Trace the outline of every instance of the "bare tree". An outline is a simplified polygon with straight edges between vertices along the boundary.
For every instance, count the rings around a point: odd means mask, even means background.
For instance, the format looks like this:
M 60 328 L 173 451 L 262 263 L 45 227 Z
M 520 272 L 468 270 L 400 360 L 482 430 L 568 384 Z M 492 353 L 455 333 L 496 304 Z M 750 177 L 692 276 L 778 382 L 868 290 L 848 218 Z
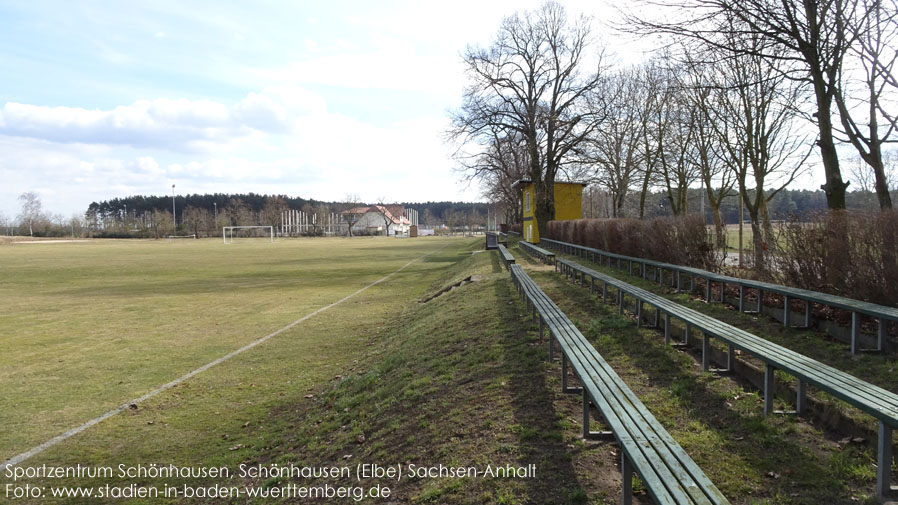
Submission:
M 638 69 L 637 77 L 640 82 L 640 94 L 636 101 L 638 112 L 642 163 L 639 205 L 639 218 L 644 219 L 647 197 L 651 188 L 657 184 L 664 159 L 667 135 L 669 131 L 670 115 L 669 103 L 675 88 L 672 82 L 669 69 L 666 65 L 662 65 L 658 58 L 654 58 Z
M 686 55 L 687 64 L 683 76 L 683 94 L 696 113 L 694 117 L 695 125 L 695 158 L 693 162 L 698 168 L 704 191 L 708 199 L 715 225 L 715 244 L 720 249 L 726 249 L 726 236 L 725 223 L 721 214 L 722 201 L 731 194 L 735 183 L 735 173 L 727 168 L 723 158 L 724 152 L 719 138 L 715 133 L 715 126 L 713 122 L 719 120 L 714 108 L 714 99 L 717 95 L 712 81 L 705 77 L 712 74 L 715 70 L 691 57 L 687 50 Z
M 42 203 L 39 197 L 36 193 L 30 191 L 21 194 L 18 198 L 21 206 L 21 211 L 18 217 L 23 226 L 27 225 L 30 236 L 34 236 L 34 226 L 46 219 L 42 209 Z
M 170 235 L 174 232 L 174 228 L 172 218 L 172 214 L 167 210 L 162 211 L 155 209 L 152 216 L 152 228 L 156 239 L 165 236 Z
M 225 209 L 225 214 L 230 217 L 230 225 L 237 226 L 249 226 L 256 225 L 254 213 L 247 204 L 238 198 L 232 198 Z
M 344 209 L 341 213 L 341 218 L 347 223 L 348 235 L 352 238 L 352 227 L 364 216 L 364 212 L 357 212 L 358 208 L 361 204 L 360 197 L 356 194 L 347 194 L 343 203 Z
M 385 230 L 385 236 L 389 236 L 390 227 L 395 223 L 394 219 L 402 219 L 399 217 L 394 215 L 389 205 L 386 204 L 383 196 L 378 199 L 378 204 L 373 207 L 379 214 L 384 222 Z
M 862 0 L 861 10 L 863 14 L 847 20 L 852 26 L 850 30 L 858 35 L 858 42 L 851 46 L 850 56 L 856 65 L 852 68 L 841 67 L 839 73 L 839 85 L 836 89 L 835 98 L 844 135 L 871 169 L 874 177 L 874 187 L 881 211 L 892 210 L 892 204 L 883 161 L 883 144 L 896 141 L 893 136 L 898 128 L 893 94 L 898 90 L 892 75 L 898 55 L 898 12 L 894 3 L 881 0 Z M 858 74 L 862 79 L 852 78 Z M 852 100 L 852 96 L 863 98 Z
M 204 208 L 192 206 L 189 206 L 183 210 L 183 221 L 188 230 L 192 230 L 197 239 L 201 236 L 201 232 L 207 232 L 210 228 L 210 224 L 213 220 L 212 216 L 208 210 Z
M 667 111 L 667 131 L 662 133 L 666 140 L 660 158 L 660 174 L 671 210 L 674 216 L 685 215 L 688 210 L 688 189 L 700 176 L 699 169 L 695 162 L 697 141 L 697 124 L 700 120 L 700 115 L 689 102 L 682 88 L 679 76 L 675 76 L 671 82 L 676 86 L 676 91 L 669 94 L 665 107 Z
M 710 101 L 711 123 L 723 152 L 723 160 L 735 175 L 736 185 L 751 219 L 755 268 L 763 272 L 766 267 L 766 251 L 774 238 L 766 203 L 796 178 L 810 152 L 810 148 L 802 159 L 796 156 L 806 145 L 805 139 L 793 133 L 796 112 L 793 106 L 800 93 L 799 84 L 788 79 L 782 70 L 770 65 L 764 58 L 750 48 L 735 55 L 721 59 L 720 73 L 716 75 L 716 96 Z M 757 37 L 753 39 L 733 39 L 731 44 L 764 44 L 763 38 Z
M 468 162 L 462 161 L 463 166 L 469 180 L 479 177 L 484 187 L 484 195 L 488 200 L 498 203 L 505 211 L 505 218 L 507 223 L 520 223 L 521 193 L 512 185 L 519 180 L 526 179 L 529 167 L 528 154 L 526 144 L 520 136 L 513 135 L 505 136 L 494 130 L 494 139 L 483 152 Z
M 261 224 L 271 226 L 277 228 L 281 222 L 282 216 L 284 211 L 288 210 L 288 206 L 285 200 L 280 196 L 266 196 L 261 213 Z
M 836 150 L 833 123 L 833 103 L 839 88 L 839 77 L 846 54 L 858 36 L 847 21 L 859 15 L 859 0 L 687 0 L 673 2 L 645 1 L 658 16 L 669 16 L 663 21 L 648 19 L 644 16 L 627 16 L 629 24 L 641 33 L 665 33 L 697 40 L 708 46 L 727 52 L 732 56 L 747 55 L 757 57 L 790 78 L 810 84 L 816 104 L 813 116 L 819 131 L 817 142 L 827 181 L 822 185 L 830 209 L 844 209 L 847 183 L 843 182 Z M 758 43 L 734 44 L 738 39 L 754 40 Z M 669 18 L 673 9 L 677 13 Z
M 606 116 L 601 128 L 595 130 L 584 147 L 587 158 L 597 164 L 593 179 L 610 193 L 612 200 L 612 217 L 620 217 L 629 191 L 642 162 L 643 153 L 640 147 L 640 126 L 638 101 L 641 97 L 639 91 L 640 85 L 633 71 L 623 71 L 609 78 L 597 92 L 597 105 L 605 110 Z
M 542 236 L 549 220 L 554 219 L 554 185 L 556 176 L 570 164 L 578 147 L 598 125 L 602 116 L 601 112 L 587 106 L 588 94 L 600 84 L 602 55 L 589 52 L 592 46 L 590 20 L 582 16 L 571 23 L 564 8 L 558 3 L 549 0 L 537 10 L 506 18 L 502 23 L 496 39 L 489 48 L 468 48 L 464 56 L 469 83 L 465 91 L 461 109 L 452 115 L 450 137 L 463 145 L 490 146 L 497 134 L 524 139 L 528 154 L 528 177 L 534 183 L 536 195 L 535 213 Z M 591 58 L 596 62 L 584 76 L 582 69 Z

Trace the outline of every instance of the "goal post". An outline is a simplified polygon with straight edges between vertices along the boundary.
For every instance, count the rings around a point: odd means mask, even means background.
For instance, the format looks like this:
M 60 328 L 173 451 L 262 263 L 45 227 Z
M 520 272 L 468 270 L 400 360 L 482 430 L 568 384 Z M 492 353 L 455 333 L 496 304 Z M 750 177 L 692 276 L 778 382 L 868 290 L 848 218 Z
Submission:
M 274 226 L 226 226 L 222 228 L 222 236 L 224 244 L 228 244 L 233 242 L 234 234 L 234 230 L 267 229 L 271 244 L 274 242 Z
M 196 234 L 192 234 L 188 235 L 168 235 L 167 237 L 169 242 L 171 242 L 175 239 L 197 239 Z

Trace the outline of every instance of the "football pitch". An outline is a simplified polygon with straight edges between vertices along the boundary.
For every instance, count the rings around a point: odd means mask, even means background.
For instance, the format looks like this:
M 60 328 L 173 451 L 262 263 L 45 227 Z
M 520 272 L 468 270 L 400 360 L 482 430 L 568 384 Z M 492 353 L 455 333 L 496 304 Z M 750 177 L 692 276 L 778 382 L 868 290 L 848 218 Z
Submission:
M 122 412 L 30 458 L 28 464 L 120 463 L 152 459 L 178 463 L 227 463 L 228 453 L 245 445 L 272 443 L 243 436 L 247 424 L 351 368 L 368 341 L 390 325 L 401 324 L 403 309 L 436 288 L 448 267 L 471 252 L 472 239 L 427 237 L 415 239 L 361 238 L 320 238 L 277 241 L 251 240 L 225 245 L 219 240 L 149 241 L 96 241 L 63 244 L 7 245 L 0 247 L 0 298 L 3 302 L 0 343 L 0 461 L 6 461 L 125 404 Z M 132 406 L 133 401 L 187 374 L 188 379 Z M 262 339 L 257 345 L 193 376 L 193 372 Z

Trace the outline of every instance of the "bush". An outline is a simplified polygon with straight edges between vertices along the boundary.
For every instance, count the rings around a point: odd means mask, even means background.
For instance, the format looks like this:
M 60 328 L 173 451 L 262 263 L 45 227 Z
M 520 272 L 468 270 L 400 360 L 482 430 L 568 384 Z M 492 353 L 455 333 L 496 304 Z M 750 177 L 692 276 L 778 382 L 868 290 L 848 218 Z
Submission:
M 620 219 L 585 219 L 562 221 L 549 221 L 547 229 L 547 238 L 581 245 L 613 253 L 716 271 L 720 270 L 721 260 L 715 252 L 710 235 L 700 215 L 678 218 L 659 218 L 648 220 Z
M 794 217 L 782 225 L 778 233 L 772 260 L 777 281 L 787 285 L 849 297 L 895 307 L 898 297 L 898 215 L 894 212 L 873 212 L 837 211 L 817 214 L 808 221 L 803 222 Z

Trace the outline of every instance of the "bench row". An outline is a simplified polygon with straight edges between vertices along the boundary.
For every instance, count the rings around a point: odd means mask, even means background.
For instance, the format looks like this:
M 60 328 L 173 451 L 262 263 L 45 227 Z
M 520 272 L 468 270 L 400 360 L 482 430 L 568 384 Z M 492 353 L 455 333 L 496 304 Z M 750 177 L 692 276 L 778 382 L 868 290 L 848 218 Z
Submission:
M 523 249 L 530 254 L 536 256 L 541 259 L 543 263 L 553 264 L 556 255 L 552 252 L 525 241 L 518 242 L 518 246 Z
M 588 258 L 593 261 L 610 264 L 615 263 L 620 270 L 626 263 L 629 273 L 633 275 L 634 265 L 638 265 L 642 278 L 648 278 L 648 268 L 653 268 L 657 282 L 664 282 L 664 271 L 670 272 L 673 276 L 672 280 L 677 289 L 682 289 L 681 274 L 687 275 L 690 280 L 690 290 L 695 288 L 695 279 L 705 279 L 705 300 L 710 302 L 712 283 L 718 283 L 721 288 L 720 301 L 723 301 L 726 285 L 738 286 L 739 292 L 738 308 L 741 312 L 745 310 L 746 290 L 756 290 L 758 297 L 757 311 L 761 312 L 764 293 L 775 293 L 783 296 L 783 324 L 788 326 L 791 316 L 791 301 L 795 299 L 805 301 L 804 327 L 810 326 L 811 304 L 815 303 L 848 311 L 853 315 L 850 330 L 850 347 L 852 354 L 857 354 L 860 350 L 861 314 L 877 320 L 878 328 L 876 335 L 876 350 L 882 351 L 886 343 L 888 321 L 898 322 L 898 309 L 862 301 L 814 291 L 712 273 L 705 270 L 621 255 L 579 245 L 547 239 L 541 239 L 540 244 L 559 251 Z
M 725 504 L 730 503 L 614 371 L 576 327 L 524 271 L 520 265 L 511 265 L 510 270 L 515 285 L 539 322 L 540 336 L 544 327 L 548 329 L 550 360 L 556 341 L 562 352 L 562 387 L 565 392 L 581 393 L 583 398 L 583 426 L 584 438 L 594 438 L 598 436 L 613 436 L 621 447 L 621 469 L 623 477 L 622 504 L 632 504 L 632 471 L 637 473 L 655 502 L 661 504 Z M 596 408 L 611 429 L 610 433 L 590 432 L 590 403 Z M 567 385 L 567 370 L 569 366 L 583 387 L 570 389 Z
M 684 339 L 687 343 L 691 333 L 698 329 L 702 335 L 702 369 L 708 371 L 710 362 L 710 344 L 712 337 L 727 345 L 727 369 L 732 369 L 735 348 L 760 360 L 765 364 L 764 385 L 764 414 L 772 412 L 774 371 L 780 369 L 798 380 L 796 410 L 800 414 L 806 406 L 806 385 L 810 384 L 844 401 L 875 418 L 879 423 L 877 486 L 877 495 L 883 497 L 891 491 L 892 429 L 898 427 L 898 395 L 786 348 L 653 293 L 568 260 L 556 259 L 556 269 L 584 286 L 588 284 L 591 292 L 597 292 L 596 282 L 600 282 L 603 302 L 607 300 L 609 286 L 615 291 L 620 312 L 624 310 L 626 297 L 632 298 L 638 326 L 642 324 L 644 304 L 654 309 L 656 326 L 663 328 L 666 344 L 671 340 L 671 318 L 676 318 L 685 324 Z

